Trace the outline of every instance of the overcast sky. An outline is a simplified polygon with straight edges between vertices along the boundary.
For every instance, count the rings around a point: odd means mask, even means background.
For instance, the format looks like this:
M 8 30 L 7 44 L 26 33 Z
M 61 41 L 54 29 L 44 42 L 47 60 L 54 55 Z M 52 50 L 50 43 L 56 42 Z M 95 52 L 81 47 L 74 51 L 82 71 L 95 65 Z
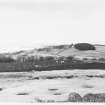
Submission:
M 87 42 L 101 44 L 105 44 L 105 0 L 0 0 L 0 52 L 12 51 L 22 49 L 26 49 L 38 47 L 42 45 L 59 44 L 67 44 L 81 42 Z

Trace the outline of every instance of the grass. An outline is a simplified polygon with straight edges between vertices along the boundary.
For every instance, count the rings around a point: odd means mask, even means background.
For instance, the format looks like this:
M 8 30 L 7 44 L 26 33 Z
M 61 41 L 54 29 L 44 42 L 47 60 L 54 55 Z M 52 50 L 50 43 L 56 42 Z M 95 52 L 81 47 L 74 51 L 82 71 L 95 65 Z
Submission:
M 44 100 L 36 97 L 35 100 L 36 102 L 41 103 L 50 103 L 63 102 L 69 102 L 67 100 L 63 101 L 59 101 L 51 100 Z
M 49 102 L 53 103 L 57 101 L 52 100 L 44 100 L 39 98 L 35 98 L 35 102 L 36 101 L 40 103 L 51 103 Z

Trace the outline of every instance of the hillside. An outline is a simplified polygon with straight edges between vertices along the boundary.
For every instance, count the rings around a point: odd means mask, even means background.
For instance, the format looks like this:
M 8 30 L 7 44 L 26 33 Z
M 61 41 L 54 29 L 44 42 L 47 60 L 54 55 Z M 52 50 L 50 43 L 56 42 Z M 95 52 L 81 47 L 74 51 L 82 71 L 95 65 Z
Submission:
M 37 49 L 27 50 L 11 53 L 0 54 L 0 57 L 4 56 L 7 57 L 11 57 L 15 59 L 22 57 L 32 57 L 30 56 L 38 57 L 42 56 L 43 57 L 49 56 L 56 57 L 60 57 L 64 56 L 62 57 L 72 56 L 80 58 L 92 58 L 90 57 L 97 58 L 105 58 L 105 45 L 94 45 L 96 48 L 96 50 L 86 51 L 80 51 L 76 49 L 72 46 L 72 44 L 70 45 L 63 45 L 53 46 L 49 46 L 42 48 Z
M 16 72 L 26 71 L 39 70 L 37 71 L 56 70 L 73 69 L 105 69 L 105 46 L 103 45 L 94 45 L 96 49 L 94 50 L 90 50 L 82 51 L 75 48 L 73 44 L 69 44 L 71 45 L 65 45 L 49 46 L 42 48 L 29 50 L 25 51 L 26 50 L 12 53 L 1 53 L 0 56 L 0 72 L 11 72 L 18 71 Z

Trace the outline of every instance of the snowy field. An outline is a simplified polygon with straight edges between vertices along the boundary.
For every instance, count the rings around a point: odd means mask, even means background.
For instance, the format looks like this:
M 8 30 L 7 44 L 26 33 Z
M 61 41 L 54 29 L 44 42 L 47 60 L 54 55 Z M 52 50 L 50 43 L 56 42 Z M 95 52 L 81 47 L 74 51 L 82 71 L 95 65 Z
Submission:
M 83 96 L 87 93 L 105 93 L 105 71 L 103 70 L 92 70 L 88 69 L 90 70 L 58 70 L 50 71 L 32 72 L 14 72 L 4 73 L 0 73 L 0 102 L 27 102 L 31 103 L 36 102 L 40 102 L 40 100 L 43 100 L 45 102 L 52 102 L 50 101 L 60 102 L 67 101 L 69 93 L 74 92 L 76 92 Z

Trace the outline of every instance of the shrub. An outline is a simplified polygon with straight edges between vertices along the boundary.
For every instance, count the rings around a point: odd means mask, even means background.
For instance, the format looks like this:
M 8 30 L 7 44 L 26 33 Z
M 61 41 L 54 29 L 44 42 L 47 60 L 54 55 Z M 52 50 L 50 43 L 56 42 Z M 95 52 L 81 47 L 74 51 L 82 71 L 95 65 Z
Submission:
M 81 87 L 86 88 L 93 88 L 93 86 L 91 85 L 84 85 Z
M 85 95 L 84 94 L 83 101 L 84 102 L 95 102 L 96 100 L 96 95 L 89 93 Z
M 59 89 L 55 88 L 51 88 L 47 90 L 51 91 L 57 91 Z
M 96 94 L 98 98 L 97 101 L 98 102 L 105 102 L 105 93 L 99 93 L 101 94 Z
M 78 93 L 74 92 L 73 92 L 69 94 L 68 101 L 71 102 L 82 102 L 82 98 Z
M 65 59 L 69 60 L 73 60 L 74 57 L 73 56 L 69 56 Z
M 29 93 L 21 92 L 23 93 L 18 93 L 15 95 L 29 95 Z
M 99 61 L 105 61 L 105 58 L 99 58 Z
M 0 59 L 0 63 L 6 62 L 11 63 L 9 62 L 14 62 L 15 60 L 10 57 L 3 57 L 1 58 Z
M 95 46 L 92 45 L 87 43 L 77 43 L 79 44 L 75 44 L 74 47 L 79 50 L 96 50 Z
M 0 88 L 0 91 L 4 90 L 2 89 L 4 88 Z
M 83 58 L 83 60 L 88 60 L 88 58 Z
M 40 48 L 36 50 L 39 51 L 43 51 L 50 52 L 51 50 L 51 48 L 47 47 L 43 48 Z
M 89 93 L 91 94 L 86 94 L 83 98 L 83 102 L 105 102 L 105 93 L 95 94 L 93 94 Z
M 44 58 L 44 60 L 49 61 L 50 60 L 54 60 L 54 57 L 50 56 L 48 56 Z
M 53 48 L 58 49 L 63 49 L 67 47 L 68 46 L 70 45 L 59 45 L 57 46 L 53 46 Z
M 92 58 L 91 60 L 96 61 L 97 59 L 96 58 Z

